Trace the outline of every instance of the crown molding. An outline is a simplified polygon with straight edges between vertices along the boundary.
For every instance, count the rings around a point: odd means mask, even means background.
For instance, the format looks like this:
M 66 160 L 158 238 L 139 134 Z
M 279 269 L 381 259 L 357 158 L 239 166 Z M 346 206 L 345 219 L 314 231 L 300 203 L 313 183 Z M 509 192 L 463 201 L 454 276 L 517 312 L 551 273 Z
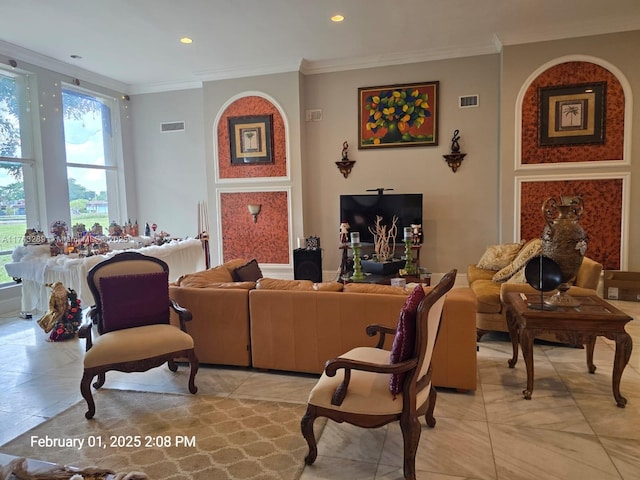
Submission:
M 84 82 L 94 84 L 121 93 L 129 93 L 130 85 L 116 80 L 49 57 L 2 40 L 0 40 L 0 53 L 16 60 L 19 64 L 23 62 L 37 67 L 46 69 L 62 75 L 67 75 L 73 78 L 77 78 Z
M 136 84 L 129 87 L 129 93 L 133 95 L 140 94 L 157 93 L 193 89 L 201 89 L 203 85 L 201 80 L 197 80 L 193 81 L 171 82 L 163 82 L 147 84 Z
M 500 49 L 494 44 L 487 45 L 472 45 L 453 48 L 449 47 L 404 53 L 394 53 L 373 55 L 364 57 L 336 59 L 317 61 L 303 61 L 301 67 L 301 73 L 307 75 L 388 66 L 399 65 L 480 55 L 492 54 L 499 53 Z
M 200 80 L 205 81 L 227 80 L 237 78 L 249 77 L 299 71 L 303 59 L 297 59 L 258 65 L 239 65 L 222 68 L 209 69 L 195 72 L 194 73 Z

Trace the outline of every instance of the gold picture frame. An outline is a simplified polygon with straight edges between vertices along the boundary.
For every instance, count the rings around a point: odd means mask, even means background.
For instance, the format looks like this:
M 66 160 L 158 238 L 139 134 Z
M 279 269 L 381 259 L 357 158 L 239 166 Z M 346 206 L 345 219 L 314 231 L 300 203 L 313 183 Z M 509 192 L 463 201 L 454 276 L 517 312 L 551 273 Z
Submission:
M 539 112 L 538 125 L 540 146 L 603 144 L 605 140 L 606 94 L 606 82 L 564 86 L 542 87 L 539 90 Z
M 260 116 L 251 116 L 229 117 L 228 122 L 230 151 L 231 165 L 270 164 L 274 163 L 273 154 L 273 115 L 262 115 Z

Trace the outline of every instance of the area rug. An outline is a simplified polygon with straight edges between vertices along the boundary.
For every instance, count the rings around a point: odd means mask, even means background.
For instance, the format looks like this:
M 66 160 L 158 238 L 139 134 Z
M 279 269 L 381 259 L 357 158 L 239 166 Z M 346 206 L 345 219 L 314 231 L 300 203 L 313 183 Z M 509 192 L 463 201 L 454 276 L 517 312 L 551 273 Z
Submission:
M 95 394 L 96 412 L 94 419 L 85 420 L 86 403 L 82 401 L 53 418 L 0 447 L 2 453 L 80 467 L 96 466 L 117 472 L 140 471 L 146 473 L 151 480 L 171 480 L 298 479 L 303 469 L 307 446 L 300 432 L 300 421 L 306 405 L 194 395 L 162 394 L 103 389 Z M 318 431 L 325 424 L 318 422 Z

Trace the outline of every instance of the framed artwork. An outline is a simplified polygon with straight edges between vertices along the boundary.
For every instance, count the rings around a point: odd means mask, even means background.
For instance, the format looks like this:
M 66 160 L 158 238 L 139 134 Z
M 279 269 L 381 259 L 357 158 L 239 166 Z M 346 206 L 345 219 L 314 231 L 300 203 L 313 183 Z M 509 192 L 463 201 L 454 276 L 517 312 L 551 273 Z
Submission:
M 231 165 L 237 165 L 264 164 L 270 164 L 274 163 L 273 154 L 273 115 L 263 115 L 261 116 L 252 116 L 228 117 L 228 123 Z
M 438 101 L 439 81 L 419 83 L 369 87 L 362 87 L 358 89 L 358 120 L 359 138 L 358 148 L 363 149 L 392 147 L 427 146 L 438 146 Z
M 605 139 L 606 87 L 606 81 L 588 84 L 565 86 L 541 87 L 538 92 L 539 102 L 539 112 L 538 125 L 540 146 L 594 144 L 603 144 Z

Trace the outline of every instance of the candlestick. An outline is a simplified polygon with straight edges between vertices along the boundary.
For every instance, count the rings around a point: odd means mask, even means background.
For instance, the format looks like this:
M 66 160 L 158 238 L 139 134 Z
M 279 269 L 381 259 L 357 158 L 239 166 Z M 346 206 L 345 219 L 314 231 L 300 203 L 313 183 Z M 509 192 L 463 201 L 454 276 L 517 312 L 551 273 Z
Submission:
M 412 238 L 406 236 L 406 228 L 405 230 L 405 261 L 406 259 L 405 266 L 405 270 L 408 275 L 412 275 L 416 273 L 416 267 L 413 261 L 413 255 L 411 249 L 412 242 Z
M 352 242 L 353 255 L 354 263 L 354 269 L 353 274 L 350 279 L 354 281 L 359 281 L 364 279 L 365 277 L 363 273 L 361 268 L 360 249 L 359 243 L 354 243 Z M 359 233 L 358 235 L 358 242 L 359 242 Z

